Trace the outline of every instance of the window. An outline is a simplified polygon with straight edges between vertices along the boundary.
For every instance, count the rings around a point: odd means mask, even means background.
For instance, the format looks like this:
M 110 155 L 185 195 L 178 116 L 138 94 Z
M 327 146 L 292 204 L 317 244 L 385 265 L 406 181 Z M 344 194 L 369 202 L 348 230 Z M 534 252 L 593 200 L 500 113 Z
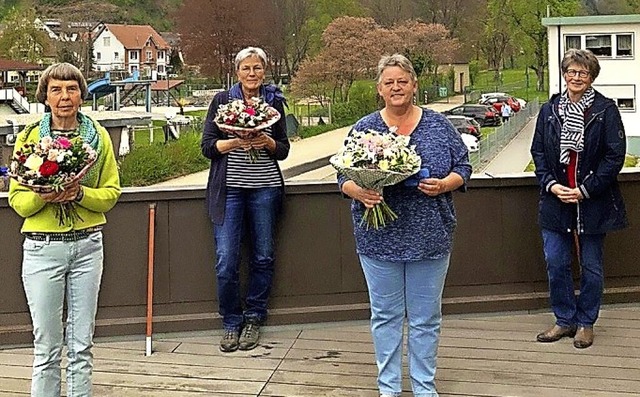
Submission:
M 157 70 L 157 71 L 159 74 L 163 74 L 165 73 L 165 69 L 164 65 L 158 65 Z
M 565 50 L 572 49 L 581 49 L 581 36 L 572 35 L 568 35 L 566 36 L 565 37 Z
M 633 57 L 632 48 L 632 34 L 617 34 L 616 37 L 616 57 Z
M 617 100 L 617 104 L 620 110 L 632 110 L 635 108 L 634 103 L 634 99 L 632 98 L 618 98 Z
M 96 58 L 98 61 L 101 60 L 101 53 L 99 52 L 96 53 Z
M 110 46 L 110 37 L 104 37 L 103 40 L 103 46 L 107 47 Z
M 587 35 L 586 38 L 586 49 L 590 50 L 597 56 L 612 56 L 611 35 Z
M 119 52 L 114 52 L 114 60 L 119 60 Z
M 138 67 L 136 65 L 132 65 L 131 68 L 131 73 L 133 73 L 133 72 L 138 70 Z
M 129 59 L 132 60 L 138 60 L 138 52 L 136 51 L 130 51 L 129 54 Z
M 152 51 L 148 50 L 146 52 L 146 59 L 147 61 L 152 60 Z
M 164 59 L 164 51 L 158 51 L 157 55 L 159 60 L 162 59 Z

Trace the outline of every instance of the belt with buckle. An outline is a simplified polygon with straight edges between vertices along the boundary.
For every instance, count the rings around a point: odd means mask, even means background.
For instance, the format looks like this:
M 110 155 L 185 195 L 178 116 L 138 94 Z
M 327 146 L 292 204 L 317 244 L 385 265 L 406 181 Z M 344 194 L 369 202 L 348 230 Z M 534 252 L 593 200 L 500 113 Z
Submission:
M 85 229 L 59 233 L 47 233 L 29 232 L 25 233 L 25 238 L 36 241 L 48 241 L 69 242 L 78 241 L 89 237 L 91 234 L 102 230 L 102 227 L 94 227 Z

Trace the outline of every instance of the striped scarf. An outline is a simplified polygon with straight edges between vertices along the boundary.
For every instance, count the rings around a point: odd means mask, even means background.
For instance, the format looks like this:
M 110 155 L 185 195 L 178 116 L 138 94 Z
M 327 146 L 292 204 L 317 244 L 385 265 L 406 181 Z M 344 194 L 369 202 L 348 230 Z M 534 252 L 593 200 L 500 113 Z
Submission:
M 583 149 L 584 141 L 584 123 L 585 111 L 593 104 L 595 96 L 595 90 L 590 86 L 584 93 L 579 101 L 575 103 L 570 101 L 567 91 L 561 96 L 558 109 L 559 115 L 562 121 L 562 125 L 560 137 L 560 163 L 565 164 L 569 164 L 570 158 L 570 150 L 580 153 Z

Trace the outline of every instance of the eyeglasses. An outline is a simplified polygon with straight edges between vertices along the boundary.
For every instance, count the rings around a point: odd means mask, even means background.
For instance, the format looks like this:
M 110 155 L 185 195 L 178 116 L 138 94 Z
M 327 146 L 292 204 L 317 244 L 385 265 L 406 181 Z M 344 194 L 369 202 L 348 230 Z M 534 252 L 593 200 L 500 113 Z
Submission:
M 581 78 L 585 78 L 589 76 L 590 74 L 590 72 L 586 70 L 582 70 L 568 69 L 566 72 L 566 74 L 570 77 L 574 77 L 577 75 Z

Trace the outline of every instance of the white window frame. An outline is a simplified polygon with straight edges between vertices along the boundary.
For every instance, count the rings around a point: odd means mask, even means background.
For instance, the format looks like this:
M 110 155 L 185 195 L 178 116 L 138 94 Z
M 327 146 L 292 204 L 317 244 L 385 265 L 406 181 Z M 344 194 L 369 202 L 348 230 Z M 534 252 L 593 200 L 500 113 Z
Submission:
M 110 47 L 110 41 L 111 37 L 107 36 L 105 37 L 103 37 L 103 46 L 106 47 Z
M 132 60 L 138 60 L 138 51 L 136 50 L 130 50 L 129 53 L 129 59 Z
M 580 49 L 589 49 L 586 45 L 586 38 L 589 36 L 609 36 L 611 45 L 611 55 L 595 55 L 599 58 L 610 59 L 620 59 L 624 60 L 635 59 L 635 32 L 616 32 L 614 33 L 569 33 L 563 34 L 563 45 L 565 51 L 569 49 L 567 42 L 567 38 L 570 37 L 580 36 Z M 618 40 L 619 36 L 631 36 L 631 55 L 618 55 Z
M 163 51 L 159 51 L 158 50 L 157 55 L 158 60 L 164 59 L 166 57 L 164 56 L 165 52 Z

